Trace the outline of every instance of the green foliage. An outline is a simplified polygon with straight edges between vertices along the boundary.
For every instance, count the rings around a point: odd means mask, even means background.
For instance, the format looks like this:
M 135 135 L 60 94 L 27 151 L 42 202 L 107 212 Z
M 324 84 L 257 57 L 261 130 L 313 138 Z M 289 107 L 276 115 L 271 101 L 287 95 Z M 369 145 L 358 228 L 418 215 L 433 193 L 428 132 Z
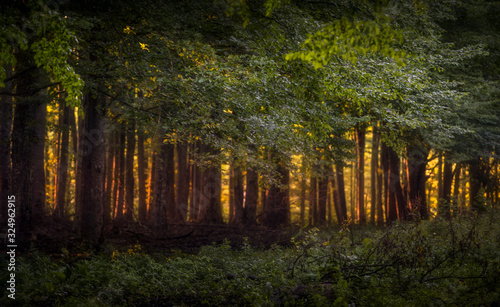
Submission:
M 305 230 L 295 236 L 292 248 L 273 247 L 267 250 L 255 250 L 246 243 L 235 250 L 228 242 L 203 247 L 196 255 L 173 251 L 151 255 L 145 254 L 138 244 L 125 251 L 87 257 L 76 261 L 64 249 L 62 259 L 55 260 L 37 253 L 20 257 L 17 268 L 17 302 L 21 305 L 100 306 L 115 305 L 135 306 L 154 303 L 181 305 L 316 306 L 346 306 L 353 303 L 362 306 L 402 306 L 491 305 L 500 300 L 500 249 L 500 226 L 495 222 L 498 212 L 488 214 L 458 216 L 451 220 L 397 223 L 386 229 L 364 228 L 346 225 L 340 230 Z M 0 302 L 5 305 L 8 301 L 5 292 Z M 7 276 L 2 271 L 2 280 Z

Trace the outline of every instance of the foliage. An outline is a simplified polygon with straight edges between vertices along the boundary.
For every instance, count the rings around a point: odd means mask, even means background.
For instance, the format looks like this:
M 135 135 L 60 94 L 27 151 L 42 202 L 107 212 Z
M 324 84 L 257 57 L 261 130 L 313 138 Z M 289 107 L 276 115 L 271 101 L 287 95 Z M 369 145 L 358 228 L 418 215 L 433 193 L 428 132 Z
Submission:
M 58 260 L 36 253 L 20 257 L 17 269 L 17 302 L 21 305 L 48 304 L 58 306 L 73 304 L 83 306 L 164 304 L 185 305 L 318 306 L 346 306 L 353 303 L 362 306 L 402 306 L 490 305 L 500 301 L 500 249 L 500 226 L 494 222 L 498 213 L 493 211 L 486 215 L 467 214 L 448 220 L 420 221 L 397 223 L 386 229 L 364 228 L 346 225 L 339 230 L 330 229 L 319 231 L 315 229 L 304 230 L 292 239 L 293 249 L 274 246 L 267 250 L 257 250 L 245 243 L 235 250 L 227 241 L 220 245 L 205 246 L 196 254 L 185 254 L 179 251 L 173 251 L 150 255 L 144 253 L 139 245 L 131 246 L 128 250 L 86 257 L 77 261 L 64 248 Z M 5 294 L 0 301 L 5 304 L 7 299 Z M 2 280 L 7 276 L 3 272 Z

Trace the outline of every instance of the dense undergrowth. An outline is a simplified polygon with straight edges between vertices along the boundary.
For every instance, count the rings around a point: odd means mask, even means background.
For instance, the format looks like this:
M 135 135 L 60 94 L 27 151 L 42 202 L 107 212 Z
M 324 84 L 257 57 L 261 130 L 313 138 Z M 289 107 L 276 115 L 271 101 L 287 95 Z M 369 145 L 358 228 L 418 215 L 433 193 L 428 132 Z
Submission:
M 151 254 L 144 253 L 139 245 L 131 246 L 128 251 L 105 253 L 77 260 L 64 249 L 61 257 L 56 259 L 34 252 L 19 258 L 16 270 L 17 289 L 15 302 L 7 298 L 4 288 L 0 305 L 43 306 L 228 306 L 349 306 L 423 306 L 500 306 L 500 222 L 494 213 L 481 215 L 463 215 L 450 220 L 396 223 L 389 228 L 346 226 L 341 229 L 303 230 L 293 238 L 294 248 L 273 247 L 266 250 L 253 249 L 248 243 L 233 249 L 229 243 L 205 246 L 197 254 L 186 254 L 179 251 Z M 6 271 L 2 269 L 2 284 L 6 282 Z M 2 266 L 7 267 L 4 258 Z

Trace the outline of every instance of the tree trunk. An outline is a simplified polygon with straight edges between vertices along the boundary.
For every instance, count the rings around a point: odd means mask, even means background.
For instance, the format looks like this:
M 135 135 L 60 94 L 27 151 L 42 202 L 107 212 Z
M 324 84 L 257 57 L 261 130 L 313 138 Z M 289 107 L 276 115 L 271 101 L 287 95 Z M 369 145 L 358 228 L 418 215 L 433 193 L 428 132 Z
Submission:
M 188 143 L 177 143 L 177 154 L 178 170 L 177 197 L 177 207 L 180 213 L 179 220 L 183 222 L 186 221 L 188 212 L 189 188 L 190 176 L 188 158 Z
M 371 198 L 370 223 L 375 225 L 375 218 L 379 215 L 377 211 L 379 207 L 377 203 L 377 180 L 378 166 L 379 144 L 379 136 L 376 124 L 373 125 L 372 142 L 372 146 L 371 167 L 370 171 L 371 191 Z
M 252 225 L 256 224 L 256 216 L 258 201 L 259 192 L 258 177 L 258 173 L 250 167 L 248 167 L 246 177 L 246 193 L 245 200 L 244 217 L 244 221 L 245 225 Z
M 59 101 L 60 107 L 61 126 L 59 127 L 62 131 L 61 135 L 61 139 L 58 162 L 57 169 L 57 180 L 55 205 L 55 215 L 63 219 L 65 214 L 66 195 L 66 191 L 68 171 L 69 138 L 69 112 L 70 108 L 67 106 L 65 101 Z
M 317 225 L 319 217 L 318 216 L 318 212 L 317 191 L 317 179 L 316 174 L 312 174 L 310 180 L 310 204 L 309 202 L 310 207 L 309 212 L 312 212 L 312 223 L 309 225 Z
M 159 170 L 160 170 L 159 177 L 166 177 L 159 180 L 165 185 L 162 187 L 163 193 L 163 199 L 166 200 L 167 214 L 167 218 L 169 223 L 176 223 L 181 221 L 181 215 L 176 204 L 175 189 L 175 165 L 174 156 L 175 148 L 174 144 L 166 143 L 161 144 L 161 150 L 160 155 L 161 159 L 158 161 L 162 164 L 158 166 Z
M 422 146 L 412 146 L 407 149 L 408 160 L 407 165 L 408 191 L 409 205 L 410 211 L 418 217 L 422 219 L 428 219 L 428 214 L 426 196 L 426 172 L 427 158 L 429 153 L 428 149 Z
M 333 203 L 334 209 L 336 214 L 337 224 L 341 225 L 342 223 L 342 216 L 340 208 L 340 203 L 336 175 L 334 171 L 334 167 L 330 167 L 331 188 L 333 193 Z
M 442 156 L 441 152 L 438 157 L 437 169 L 437 175 L 438 189 L 437 193 L 438 206 L 439 206 L 440 200 L 443 196 L 443 183 L 442 179 L 443 179 L 442 173 L 443 167 Z M 438 215 L 439 213 L 439 207 L 438 208 Z
M 204 223 L 215 224 L 222 224 L 223 222 L 221 198 L 221 165 L 217 163 L 204 170 L 202 190 L 202 216 L 201 218 Z M 214 156 L 219 154 L 219 150 L 211 147 L 210 145 L 202 145 L 204 151 Z
M 121 222 L 123 219 L 123 213 L 125 197 L 125 154 L 126 136 L 124 131 L 125 127 L 122 126 L 122 129 L 120 129 L 119 150 L 118 155 L 119 166 L 118 171 L 118 178 L 117 176 L 118 184 L 118 196 L 116 202 L 116 207 L 117 209 L 115 215 L 117 221 Z
M 138 219 L 140 223 L 146 223 L 147 219 L 147 207 L 146 182 L 147 166 L 148 162 L 144 150 L 144 145 L 145 141 L 143 132 L 139 131 L 138 134 L 138 144 L 137 142 L 138 154 L 137 156 L 138 160 L 138 172 L 139 196 Z
M 462 165 L 461 163 L 457 163 L 454 172 L 454 177 L 453 198 L 453 211 L 454 215 L 458 213 L 459 213 L 460 206 L 459 199 L 459 194 L 461 178 Z
M 357 168 L 356 177 L 357 185 L 356 196 L 356 200 L 358 219 L 358 224 L 362 225 L 366 224 L 366 219 L 364 199 L 364 164 L 365 142 L 365 129 L 363 128 L 357 127 L 355 132 L 357 147 Z
M 453 176 L 453 167 L 451 162 L 449 162 L 449 159 L 446 155 L 444 160 L 443 177 L 443 182 L 441 199 L 439 202 L 439 214 L 446 218 L 450 218 L 451 216 L 450 208 L 451 202 L 451 195 Z
M 318 188 L 319 188 L 318 199 L 318 225 L 323 226 L 326 224 L 327 205 L 328 185 L 328 176 L 325 174 L 323 174 L 319 181 Z
M 398 154 L 391 148 L 389 148 L 389 166 L 390 170 L 389 185 L 390 188 L 394 194 L 396 201 L 397 215 L 400 220 L 407 220 L 408 211 L 406 202 L 403 193 L 400 181 L 400 160 Z
M 102 238 L 104 190 L 105 186 L 105 165 L 106 161 L 105 134 L 105 126 L 104 115 L 102 110 L 106 100 L 102 97 L 94 97 L 89 93 L 85 93 L 83 97 L 83 106 L 85 115 L 82 125 L 82 131 L 85 138 L 81 140 L 80 152 L 81 158 L 81 169 L 79 173 L 82 190 L 80 201 L 77 205 L 80 209 L 80 230 L 83 239 L 96 246 Z
M 300 181 L 299 185 L 300 191 L 299 201 L 300 209 L 300 221 L 301 225 L 304 225 L 305 221 L 305 211 L 306 207 L 305 206 L 307 185 L 305 176 L 306 168 L 305 162 L 305 158 L 303 157 L 300 171 Z
M 481 162 L 478 158 L 478 160 L 470 162 L 469 165 L 469 205 L 470 209 L 475 210 L 480 210 L 482 207 L 482 195 L 480 195 L 482 177 Z
M 128 124 L 126 136 L 127 138 L 126 159 L 126 163 L 125 170 L 126 168 L 125 181 L 126 186 L 125 191 L 125 203 L 126 211 L 124 217 L 127 222 L 131 222 L 133 220 L 134 210 L 134 188 L 135 184 L 134 175 L 134 168 L 135 146 L 136 142 L 135 137 L 135 121 L 133 120 Z
M 243 184 L 244 184 L 243 179 L 243 175 L 240 163 L 235 163 L 233 171 L 233 180 L 234 210 L 234 224 L 242 224 L 243 212 L 244 195 Z
M 7 225 L 8 217 L 8 205 L 7 200 L 11 193 L 11 155 L 10 157 L 11 149 L 12 116 L 12 107 L 13 105 L 12 96 L 4 95 L 0 95 L 0 203 L 2 220 L 1 218 L 0 223 L 2 225 Z M 11 92 L 13 88 L 13 82 L 7 81 L 3 89 L 7 92 Z M 11 76 L 12 67 L 6 66 L 7 78 Z
M 119 131 L 115 131 L 113 138 L 114 138 L 113 145 L 114 145 L 113 152 L 113 181 L 112 179 L 113 188 L 111 202 L 112 206 L 111 217 L 113 220 L 116 216 L 117 206 L 118 200 L 119 186 L 120 164 L 120 153 L 121 147 L 120 138 L 121 134 Z
M 45 177 L 43 165 L 44 161 L 44 151 L 46 104 L 47 97 L 39 91 L 33 94 L 34 89 L 39 87 L 44 78 L 41 69 L 36 69 L 31 73 L 25 73 L 18 77 L 16 92 L 20 95 L 16 100 L 13 119 L 12 134 L 12 193 L 16 198 L 16 231 L 21 237 L 32 230 L 35 223 L 40 221 L 43 210 L 45 197 Z M 32 65 L 33 60 L 24 52 L 20 52 L 16 57 L 18 65 L 17 70 L 23 71 Z M 2 202 L 7 201 L 3 198 Z
M 341 226 L 346 220 L 347 222 L 347 213 L 346 202 L 345 187 L 344 178 L 343 167 L 339 164 L 337 164 L 336 167 L 337 187 L 339 204 L 339 208 L 340 216 L 338 216 L 338 221 Z
M 395 179 L 392 175 L 392 171 L 390 165 L 391 160 L 390 157 L 390 148 L 382 141 L 382 160 L 381 162 L 384 174 L 385 180 L 384 188 L 386 196 L 387 224 L 389 224 L 398 219 L 398 211 L 396 202 L 395 189 Z
M 104 201 L 103 206 L 103 222 L 104 226 L 109 225 L 111 221 L 111 217 L 112 207 L 111 205 L 113 188 L 113 179 L 114 163 L 113 165 L 114 158 L 114 154 L 116 145 L 115 142 L 116 140 L 114 132 L 108 136 L 107 149 L 106 174 L 106 185 Z
M 289 224 L 290 205 L 289 200 L 289 183 L 290 179 L 289 170 L 284 166 L 284 162 L 273 153 L 271 159 L 277 163 L 277 170 L 279 178 L 279 186 L 272 186 L 269 190 L 268 200 L 266 200 L 266 226 L 273 228 L 278 228 Z

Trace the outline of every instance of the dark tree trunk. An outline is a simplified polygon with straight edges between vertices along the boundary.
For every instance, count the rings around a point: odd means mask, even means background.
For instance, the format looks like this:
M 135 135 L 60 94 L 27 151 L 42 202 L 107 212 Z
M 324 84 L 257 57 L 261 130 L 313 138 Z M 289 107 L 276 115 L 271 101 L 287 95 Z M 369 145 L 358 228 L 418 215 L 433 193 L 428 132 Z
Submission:
M 16 220 L 17 232 L 22 238 L 23 234 L 31 231 L 39 220 L 43 211 L 45 196 L 44 152 L 46 104 L 47 97 L 41 92 L 32 93 L 44 80 L 41 69 L 36 69 L 31 73 L 23 74 L 18 78 L 16 92 L 20 95 L 16 100 L 13 119 L 12 138 L 12 193 L 16 198 Z M 17 70 L 22 71 L 34 64 L 26 53 L 20 52 L 16 57 L 18 65 Z M 3 198 L 2 202 L 7 201 Z
M 318 211 L 317 190 L 317 178 L 315 174 L 313 174 L 310 179 L 310 201 L 309 203 L 310 207 L 309 212 L 312 212 L 312 223 L 309 224 L 311 225 L 317 225 L 318 223 L 319 216 L 318 215 Z
M 366 223 L 366 219 L 364 199 L 364 164 L 365 142 L 365 129 L 358 127 L 355 132 L 357 147 L 357 168 L 356 177 L 357 185 L 356 196 L 356 200 L 358 219 L 358 224 L 362 225 Z
M 113 180 L 111 181 L 113 185 L 112 197 L 111 201 L 112 207 L 111 215 L 113 220 L 116 216 L 117 206 L 118 200 L 119 186 L 120 164 L 120 155 L 121 145 L 120 141 L 121 131 L 115 131 L 113 138 L 114 138 L 113 145 L 114 145 L 113 152 L 114 150 L 113 157 Z
M 325 174 L 323 174 L 319 181 L 318 186 L 319 189 L 318 194 L 318 225 L 322 226 L 326 224 L 327 204 L 328 186 L 328 176 Z
M 135 146 L 136 142 L 135 137 L 135 121 L 132 120 L 128 125 L 126 134 L 127 138 L 126 159 L 126 163 L 125 186 L 126 184 L 125 193 L 125 203 L 126 211 L 124 217 L 127 222 L 131 222 L 133 220 L 134 210 L 134 188 L 135 184 L 134 175 L 134 168 Z
M 11 193 L 11 187 L 10 183 L 11 177 L 11 147 L 12 113 L 12 107 L 13 105 L 12 96 L 4 95 L 0 95 L 0 202 L 2 219 L 0 221 L 0 225 L 7 225 L 8 204 L 7 200 Z M 13 88 L 12 82 L 5 82 L 5 87 L 2 89 L 7 92 L 11 92 Z M 11 67 L 7 67 L 6 71 L 7 73 L 7 79 L 11 74 Z
M 229 177 L 229 211 L 228 222 L 230 225 L 234 224 L 234 206 L 235 208 L 234 201 L 234 164 L 230 164 Z
M 387 213 L 386 212 L 387 221 L 385 221 L 389 224 L 398 219 L 398 212 L 396 203 L 395 190 L 395 178 L 391 177 L 390 158 L 390 148 L 382 141 L 382 152 L 381 156 L 382 156 L 381 162 L 384 175 L 384 187 L 386 198 L 386 207 Z
M 470 162 L 469 167 L 469 205 L 472 210 L 480 210 L 483 208 L 482 197 L 480 194 L 481 187 L 484 175 L 481 165 L 481 160 L 478 160 Z
M 438 206 L 439 206 L 440 200 L 443 196 L 443 178 L 442 173 L 443 167 L 442 154 L 439 154 L 438 159 L 437 167 L 438 171 L 437 175 L 438 189 L 437 200 L 438 198 Z M 439 213 L 439 207 L 438 208 L 438 215 Z
M 407 220 L 408 211 L 406 202 L 403 193 L 400 180 L 400 160 L 398 155 L 392 148 L 388 148 L 389 152 L 389 166 L 390 170 L 389 181 L 389 186 L 394 194 L 396 201 L 397 215 L 400 220 Z
M 454 177 L 453 198 L 453 210 L 454 214 L 458 213 L 460 208 L 459 197 L 459 193 L 461 178 L 462 163 L 457 163 L 454 172 Z
M 144 137 L 144 133 L 138 131 L 138 142 L 137 146 L 138 150 L 138 182 L 139 186 L 138 188 L 139 196 L 138 219 L 140 223 L 146 223 L 147 219 L 147 203 L 146 186 L 147 166 L 148 162 L 144 150 L 144 144 L 145 142 Z
M 449 158 L 445 156 L 443 172 L 443 184 L 442 189 L 443 193 L 440 197 L 441 199 L 439 202 L 440 207 L 439 214 L 446 218 L 450 218 L 451 216 L 450 208 L 451 202 L 451 193 L 453 177 L 453 168 L 452 163 L 449 162 Z
M 181 221 L 186 221 L 188 212 L 189 189 L 190 177 L 188 158 L 188 143 L 178 143 L 177 146 L 178 177 L 177 190 L 177 206 L 180 214 L 179 219 Z
M 116 142 L 115 133 L 108 136 L 107 152 L 106 171 L 106 185 L 104 201 L 103 208 L 103 222 L 104 226 L 109 225 L 111 221 L 111 217 L 112 207 L 111 205 L 113 188 L 113 180 L 114 162 L 113 164 L 114 158 L 114 154 L 116 145 L 115 142 Z
M 346 197 L 345 192 L 345 187 L 344 178 L 343 167 L 339 164 L 337 164 L 336 167 L 337 186 L 338 196 L 339 210 L 340 216 L 338 216 L 338 221 L 339 225 L 343 224 L 347 219 Z
M 244 221 L 245 225 L 252 225 L 256 224 L 256 216 L 258 201 L 259 192 L 258 177 L 258 173 L 250 167 L 248 167 L 246 177 L 246 193 L 245 200 L 244 217 Z
M 159 180 L 165 184 L 162 188 L 165 192 L 162 194 L 167 203 L 167 218 L 170 223 L 176 223 L 181 221 L 181 215 L 176 204 L 175 189 L 175 163 L 174 156 L 175 148 L 174 144 L 166 143 L 161 145 L 161 158 L 159 162 L 162 164 L 159 168 L 161 171 L 159 175 L 161 177 L 166 177 Z
M 223 222 L 221 198 L 221 165 L 217 163 L 204 170 L 202 192 L 202 206 L 201 210 L 202 214 L 201 218 L 204 223 L 215 224 L 222 224 Z M 219 150 L 207 145 L 202 145 L 204 151 L 214 156 L 219 154 Z
M 195 172 L 194 170 L 195 175 L 193 181 L 193 196 L 194 200 L 193 205 L 193 211 L 191 214 L 191 219 L 194 223 L 200 221 L 201 215 L 201 211 L 203 203 L 203 191 L 202 193 L 203 185 L 203 176 L 204 178 L 203 170 L 198 166 L 194 164 Z M 198 142 L 197 147 L 198 150 L 202 150 L 202 146 L 201 142 Z
M 339 197 L 337 180 L 336 175 L 333 167 L 330 168 L 331 176 L 331 187 L 333 194 L 333 203 L 334 209 L 336 214 L 337 224 L 341 225 L 342 218 L 342 214 L 340 208 L 340 201 Z
M 305 214 L 306 204 L 305 206 L 306 199 L 306 195 L 307 185 L 305 176 L 306 170 L 305 159 L 303 156 L 301 166 L 300 172 L 301 171 L 299 187 L 300 189 L 299 204 L 300 202 L 300 221 L 301 225 L 304 225 L 305 221 Z
M 427 157 L 429 153 L 428 149 L 422 146 L 414 146 L 407 149 L 408 160 L 407 165 L 408 190 L 409 206 L 410 211 L 422 219 L 428 219 L 428 213 L 426 197 L 426 173 Z
M 56 194 L 55 205 L 56 203 L 55 215 L 60 218 L 64 218 L 65 213 L 66 195 L 66 191 L 68 171 L 69 138 L 69 112 L 70 108 L 66 105 L 65 101 L 60 101 L 60 108 L 61 126 L 59 127 L 62 131 L 61 135 L 61 139 L 58 162 L 57 169 L 57 179 Z
M 84 116 L 82 128 L 84 138 L 80 142 L 81 169 L 79 173 L 82 190 L 80 200 L 81 202 L 76 205 L 81 208 L 80 227 L 82 238 L 96 246 L 102 238 L 104 190 L 105 188 L 105 173 L 106 153 L 105 124 L 104 115 L 102 110 L 106 100 L 102 97 L 94 97 L 89 93 L 85 93 L 83 99 Z
M 289 183 L 290 179 L 289 170 L 284 166 L 284 162 L 280 159 L 273 155 L 272 160 L 278 164 L 277 170 L 279 178 L 279 186 L 272 186 L 269 191 L 268 199 L 266 202 L 266 226 L 273 228 L 278 228 L 289 224 L 290 205 L 289 200 Z
M 151 221 L 151 217 L 153 210 L 152 208 L 154 204 L 154 194 L 156 191 L 155 185 L 156 181 L 157 159 L 158 161 L 157 153 L 157 149 L 155 149 L 155 144 L 153 144 L 153 148 L 151 156 L 151 166 L 149 176 L 149 192 L 148 201 L 149 207 L 147 213 L 147 218 L 148 222 Z M 151 142 L 154 143 L 154 140 Z
M 118 196 L 116 202 L 116 211 L 115 216 L 117 221 L 121 222 L 123 219 L 123 213 L 125 197 L 125 145 L 126 135 L 124 131 L 126 128 L 122 126 L 122 128 L 120 131 L 119 147 L 118 158 L 119 163 L 118 172 L 118 177 L 114 180 L 118 180 Z
M 160 231 L 166 231 L 168 222 L 176 220 L 177 215 L 175 203 L 174 182 L 174 144 L 163 143 L 163 138 L 160 137 L 158 141 L 160 145 L 159 151 L 156 155 L 155 168 L 153 179 L 153 198 L 151 208 L 151 213 L 150 220 L 155 230 Z
M 240 163 L 235 163 L 233 171 L 233 184 L 234 206 L 234 224 L 241 224 L 243 216 L 244 193 L 243 184 L 244 184 L 243 179 L 243 175 Z
M 379 140 L 379 135 L 377 129 L 376 124 L 373 125 L 372 142 L 372 146 L 371 167 L 370 171 L 371 191 L 371 198 L 370 223 L 374 225 L 379 213 L 377 211 L 380 207 L 377 202 L 378 201 L 377 192 L 377 178 L 378 172 Z

